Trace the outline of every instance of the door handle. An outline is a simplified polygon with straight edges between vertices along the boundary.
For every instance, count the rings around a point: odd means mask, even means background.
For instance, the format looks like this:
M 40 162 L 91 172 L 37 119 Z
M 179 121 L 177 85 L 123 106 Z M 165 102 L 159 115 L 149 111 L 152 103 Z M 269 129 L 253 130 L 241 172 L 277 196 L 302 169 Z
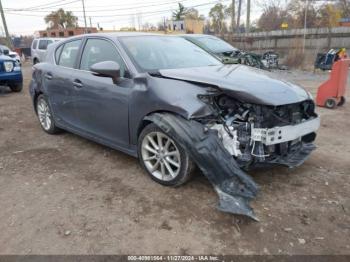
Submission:
M 73 81 L 73 85 L 77 88 L 82 88 L 83 86 L 82 82 L 80 80 L 76 79 Z
M 46 73 L 45 78 L 48 80 L 52 80 L 53 77 L 51 73 Z

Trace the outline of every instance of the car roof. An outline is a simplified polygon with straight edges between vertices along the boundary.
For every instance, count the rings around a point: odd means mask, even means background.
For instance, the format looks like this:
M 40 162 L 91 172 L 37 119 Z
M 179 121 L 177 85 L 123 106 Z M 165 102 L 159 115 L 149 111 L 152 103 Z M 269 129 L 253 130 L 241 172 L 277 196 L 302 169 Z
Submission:
M 35 38 L 34 40 L 64 40 L 65 38 L 50 37 L 43 37 L 39 38 Z
M 193 38 L 208 37 L 213 37 L 217 38 L 217 37 L 213 35 L 203 34 L 182 34 L 177 36 L 186 37 Z
M 78 39 L 84 37 L 90 36 L 91 37 L 102 37 L 115 38 L 127 36 L 172 36 L 174 35 L 169 35 L 153 33 L 137 32 L 115 32 L 111 33 L 94 33 L 78 35 L 62 39 L 65 40 L 69 40 Z
M 165 34 L 150 33 L 140 32 L 115 32 L 111 33 L 98 33 L 86 34 L 82 36 L 105 36 L 113 38 L 114 37 L 131 36 L 161 36 Z

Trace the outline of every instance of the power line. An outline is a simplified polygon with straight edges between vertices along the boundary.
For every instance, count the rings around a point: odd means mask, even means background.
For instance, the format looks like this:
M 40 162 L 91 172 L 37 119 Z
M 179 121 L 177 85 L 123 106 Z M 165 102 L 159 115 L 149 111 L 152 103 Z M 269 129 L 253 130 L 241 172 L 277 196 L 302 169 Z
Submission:
M 89 13 L 94 12 L 109 12 L 118 11 L 133 10 L 136 8 L 142 8 L 153 7 L 157 6 L 166 5 L 175 4 L 174 1 L 169 1 L 171 2 L 167 2 L 161 3 L 157 2 L 157 4 L 146 5 L 136 6 L 131 6 L 124 8 L 110 9 L 103 9 L 99 10 L 93 9 L 95 10 L 90 10 Z M 5 11 L 26 12 L 27 12 L 27 10 L 19 9 L 12 9 L 6 8 Z M 39 12 L 49 12 L 53 10 L 34 10 L 32 11 Z M 78 12 L 83 12 L 81 9 L 77 10 L 69 9 L 69 11 Z M 175 2 L 178 3 L 185 2 L 191 0 L 182 0 Z M 92 8 L 94 7 L 89 7 Z
M 63 3 L 61 3 L 66 1 L 68 0 L 63 0 L 61 1 L 51 2 L 50 6 L 47 6 L 50 4 L 36 6 L 27 8 L 6 8 L 3 10 L 10 11 L 38 11 L 42 10 L 46 8 L 60 7 L 66 5 L 67 5 L 81 1 L 79 0 L 74 0 L 69 2 Z M 46 12 L 46 11 L 47 10 L 43 11 Z
M 164 10 L 160 10 L 152 12 L 148 12 L 147 14 L 142 15 L 142 17 L 148 17 L 153 16 L 151 17 L 162 15 L 169 12 L 174 11 L 174 7 L 173 9 Z M 215 1 L 206 3 L 192 6 L 187 7 L 190 8 L 195 8 L 200 9 L 202 9 L 197 7 L 203 7 L 209 5 L 215 4 L 219 2 L 220 1 L 221 3 L 229 1 L 229 0 L 217 0 Z M 119 22 L 123 20 L 119 18 L 117 19 L 101 21 L 99 22 L 102 23 L 108 23 Z M 134 13 L 132 14 L 128 14 L 124 16 L 131 16 L 136 14 Z M 124 19 L 125 21 L 127 20 L 125 19 Z M 103 17 L 105 17 L 104 15 Z
M 93 18 L 113 17 L 121 17 L 133 15 L 136 13 L 125 13 L 127 14 L 122 14 L 104 15 L 100 15 L 90 16 Z M 190 6 L 187 7 L 189 8 L 194 8 L 202 6 L 210 5 L 212 4 L 221 3 L 229 1 L 229 0 L 217 0 L 209 2 Z M 175 8 L 170 8 L 172 9 L 154 10 L 156 11 L 147 12 L 147 14 L 154 14 L 167 12 L 171 11 L 174 11 Z M 37 17 L 39 15 L 35 14 L 31 13 L 32 14 L 27 14 L 11 12 L 7 12 L 5 13 L 14 15 L 23 16 L 33 16 Z M 84 18 L 84 16 L 76 16 L 79 18 Z M 80 1 L 82 0 L 78 0 Z
M 50 4 L 40 5 L 41 6 L 27 7 L 22 8 L 10 7 L 4 8 L 4 10 L 13 11 L 31 11 L 34 9 L 41 10 L 45 8 L 50 8 L 50 6 L 48 7 L 44 7 L 47 5 L 53 5 L 53 3 L 56 7 L 58 3 L 66 1 L 70 1 L 68 0 L 63 0 L 59 1 L 51 2 Z M 135 7 L 135 8 L 141 4 L 144 4 L 145 2 L 146 1 L 143 1 L 139 2 L 134 2 L 131 4 L 126 4 L 108 5 L 108 7 L 120 7 L 127 6 L 129 7 L 134 5 Z M 96 6 L 95 5 L 91 6 L 88 7 L 92 8 L 104 8 L 107 6 L 105 5 L 100 5 Z M 160 0 L 162 1 L 150 1 L 152 2 L 147 1 L 147 4 L 157 4 L 164 1 Z M 60 4 L 62 5 L 66 5 L 72 3 L 70 2 L 68 3 Z M 77 8 L 80 10 L 78 7 L 74 7 L 72 8 Z M 74 9 L 73 9 L 70 11 L 74 11 Z

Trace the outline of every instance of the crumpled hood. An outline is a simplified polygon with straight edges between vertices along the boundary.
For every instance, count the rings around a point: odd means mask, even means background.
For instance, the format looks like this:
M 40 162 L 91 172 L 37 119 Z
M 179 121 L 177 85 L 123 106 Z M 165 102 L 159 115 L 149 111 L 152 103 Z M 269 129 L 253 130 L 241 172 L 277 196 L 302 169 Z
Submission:
M 164 77 L 180 80 L 187 81 L 215 86 L 227 94 L 243 102 L 256 104 L 276 106 L 301 102 L 311 98 L 305 90 L 298 86 L 282 80 L 278 79 L 278 75 L 250 67 L 241 65 L 221 65 L 219 66 L 197 67 L 193 68 L 175 69 L 169 69 L 159 70 L 159 73 Z

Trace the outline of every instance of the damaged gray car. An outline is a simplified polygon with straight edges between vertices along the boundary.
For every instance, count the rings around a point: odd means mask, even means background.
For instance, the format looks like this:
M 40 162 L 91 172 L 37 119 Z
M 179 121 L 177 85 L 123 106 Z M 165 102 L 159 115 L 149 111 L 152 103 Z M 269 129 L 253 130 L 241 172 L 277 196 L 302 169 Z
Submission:
M 93 34 L 74 37 L 50 46 L 45 62 L 33 66 L 33 77 L 29 88 L 36 113 L 44 131 L 52 135 L 63 129 L 139 158 L 141 164 L 153 180 L 165 186 L 180 186 L 190 179 L 193 168 L 197 165 L 212 184 L 219 196 L 219 210 L 247 216 L 257 219 L 249 203 L 258 194 L 258 186 L 245 171 L 254 167 L 281 165 L 292 168 L 301 165 L 315 148 L 313 144 L 320 121 L 315 111 L 315 105 L 310 94 L 298 86 L 279 80 L 260 70 L 240 65 L 225 65 L 202 49 L 180 37 L 130 33 L 118 34 Z

